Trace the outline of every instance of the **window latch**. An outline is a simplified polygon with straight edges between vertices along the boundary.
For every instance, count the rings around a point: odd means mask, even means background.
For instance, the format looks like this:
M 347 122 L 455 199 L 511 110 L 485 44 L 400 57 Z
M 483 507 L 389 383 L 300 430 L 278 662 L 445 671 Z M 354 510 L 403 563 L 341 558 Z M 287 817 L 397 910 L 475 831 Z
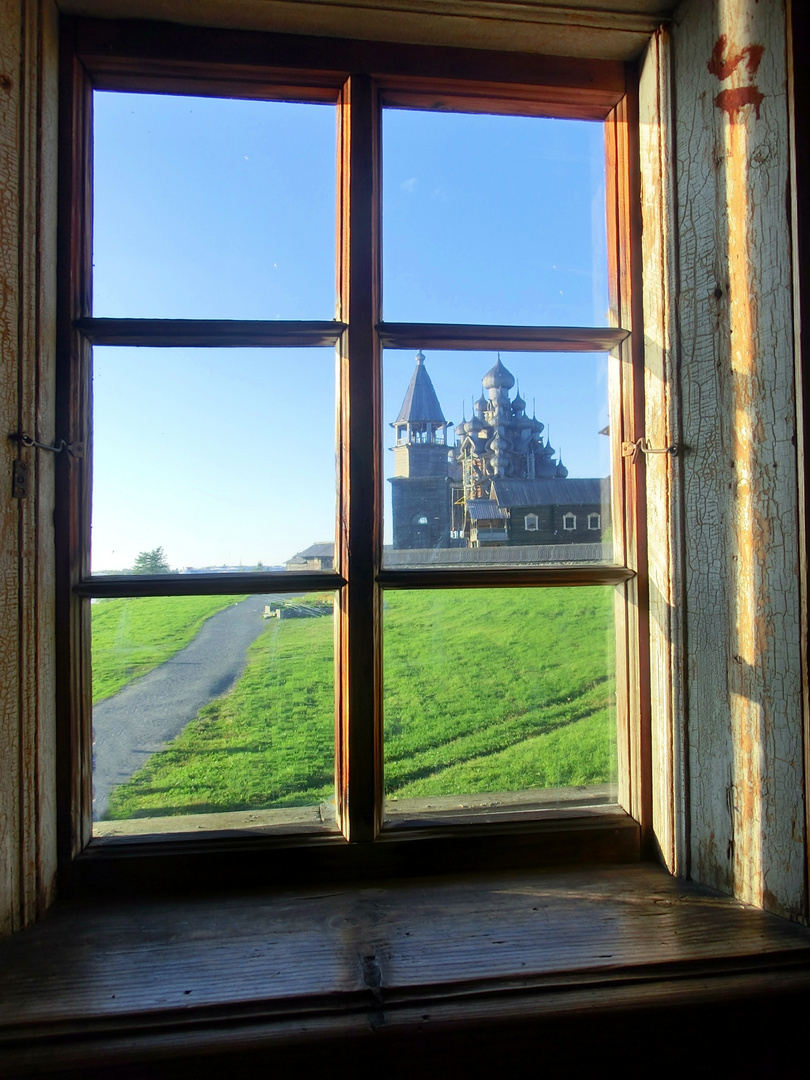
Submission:
M 84 455 L 84 443 L 78 442 L 68 444 L 64 439 L 60 440 L 58 444 L 52 445 L 38 441 L 28 434 L 24 433 L 16 434 L 10 434 L 9 438 L 20 442 L 23 446 L 46 450 L 57 454 L 66 449 L 71 456 L 75 458 L 82 458 Z
M 679 453 L 679 447 L 676 443 L 666 447 L 653 448 L 649 446 L 644 436 L 633 442 L 626 441 L 622 443 L 622 456 L 630 459 L 633 465 L 637 464 L 640 455 L 659 454 L 667 454 L 675 456 Z

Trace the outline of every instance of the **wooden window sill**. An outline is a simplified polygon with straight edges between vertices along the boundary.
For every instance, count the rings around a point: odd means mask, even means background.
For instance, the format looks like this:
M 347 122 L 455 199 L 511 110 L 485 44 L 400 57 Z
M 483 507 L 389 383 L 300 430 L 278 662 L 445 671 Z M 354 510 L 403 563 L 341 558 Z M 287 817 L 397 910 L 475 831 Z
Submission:
M 602 1067 L 614 1052 L 656 1051 L 669 1028 L 691 1041 L 696 1029 L 724 1022 L 725 1011 L 759 1026 L 757 1038 L 748 1043 L 740 1026 L 714 1044 L 746 1065 L 798 1043 L 810 998 L 810 931 L 670 877 L 656 865 L 522 871 L 282 890 L 178 900 L 75 902 L 61 904 L 42 924 L 0 943 L 0 1075 L 173 1076 L 292 1075 L 305 1067 L 339 1075 L 432 1076 L 481 1075 L 486 1059 L 508 1068 L 543 1061 L 544 1072 L 574 1055 L 578 1068 Z

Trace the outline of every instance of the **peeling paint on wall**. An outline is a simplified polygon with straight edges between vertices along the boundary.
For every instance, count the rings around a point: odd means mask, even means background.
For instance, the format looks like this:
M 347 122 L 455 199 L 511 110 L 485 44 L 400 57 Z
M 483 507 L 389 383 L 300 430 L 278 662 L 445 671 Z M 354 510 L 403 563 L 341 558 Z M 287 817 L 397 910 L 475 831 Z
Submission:
M 781 914 L 804 912 L 801 710 L 794 370 L 789 225 L 785 212 L 788 160 L 784 10 L 779 0 L 714 0 L 710 4 L 690 1 L 680 8 L 673 33 L 676 57 L 705 56 L 704 64 L 676 63 L 675 79 L 679 249 L 679 300 L 684 458 L 687 677 L 692 877 Z

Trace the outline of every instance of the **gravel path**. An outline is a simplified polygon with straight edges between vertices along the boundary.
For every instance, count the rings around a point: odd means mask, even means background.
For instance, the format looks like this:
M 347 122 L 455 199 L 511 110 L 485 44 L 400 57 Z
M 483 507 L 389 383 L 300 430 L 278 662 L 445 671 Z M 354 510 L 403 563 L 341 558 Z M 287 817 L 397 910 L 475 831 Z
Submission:
M 100 819 L 106 811 L 111 790 L 129 778 L 149 757 L 182 731 L 201 707 L 230 689 L 244 668 L 247 649 L 263 629 L 264 606 L 280 599 L 269 595 L 254 595 L 221 611 L 207 620 L 195 639 L 171 659 L 93 708 L 95 762 L 94 775 L 94 819 Z

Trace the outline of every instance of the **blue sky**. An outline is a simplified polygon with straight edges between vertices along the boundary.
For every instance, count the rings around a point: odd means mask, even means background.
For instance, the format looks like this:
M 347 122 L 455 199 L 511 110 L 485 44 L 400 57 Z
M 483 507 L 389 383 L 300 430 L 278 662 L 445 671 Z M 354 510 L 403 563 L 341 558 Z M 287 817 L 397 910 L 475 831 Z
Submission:
M 94 315 L 169 318 L 330 319 L 334 317 L 335 111 L 332 106 L 95 92 Z M 279 564 L 306 545 L 334 537 L 334 449 L 335 367 L 333 350 L 95 349 L 93 569 L 125 569 L 141 551 L 162 545 L 173 566 Z M 594 123 L 394 110 L 385 112 L 383 131 L 383 310 L 388 320 L 606 326 L 607 322 L 602 130 Z M 607 475 L 607 440 L 597 434 L 606 421 L 605 357 L 502 353 L 531 409 L 532 399 L 572 475 Z M 426 348 L 427 366 L 447 418 L 457 424 L 496 353 L 442 353 Z M 413 370 L 413 351 L 384 353 L 384 448 Z M 390 476 L 393 455 L 384 449 L 384 476 Z

